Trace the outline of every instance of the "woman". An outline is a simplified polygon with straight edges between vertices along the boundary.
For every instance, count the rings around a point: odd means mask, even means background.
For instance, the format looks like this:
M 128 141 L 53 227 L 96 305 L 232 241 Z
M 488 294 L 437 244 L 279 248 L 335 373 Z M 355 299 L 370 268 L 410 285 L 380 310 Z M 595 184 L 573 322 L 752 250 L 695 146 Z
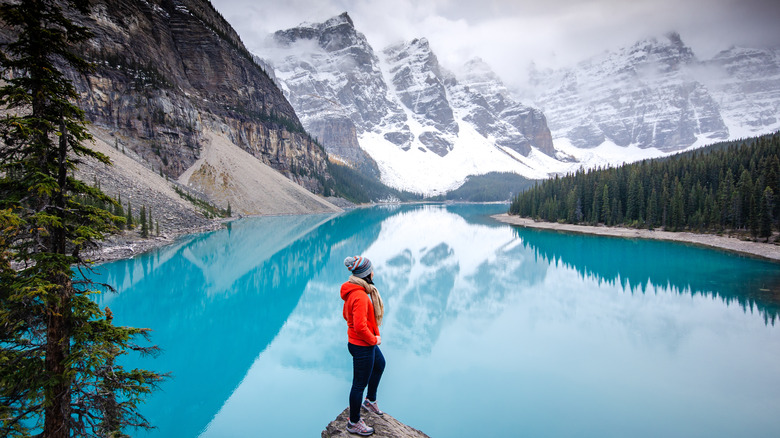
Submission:
M 350 417 L 346 427 L 348 432 L 365 436 L 373 434 L 374 429 L 366 425 L 359 414 L 361 406 L 374 414 L 383 415 L 376 402 L 376 393 L 385 365 L 385 360 L 378 346 L 382 343 L 378 327 L 382 321 L 384 309 L 382 300 L 377 289 L 373 284 L 373 268 L 369 259 L 361 256 L 346 257 L 344 263 L 352 275 L 341 287 L 341 296 L 344 301 L 343 315 L 348 325 L 348 349 L 353 358 L 353 380 L 349 398 L 350 408 Z M 368 386 L 367 397 L 363 400 L 363 392 Z

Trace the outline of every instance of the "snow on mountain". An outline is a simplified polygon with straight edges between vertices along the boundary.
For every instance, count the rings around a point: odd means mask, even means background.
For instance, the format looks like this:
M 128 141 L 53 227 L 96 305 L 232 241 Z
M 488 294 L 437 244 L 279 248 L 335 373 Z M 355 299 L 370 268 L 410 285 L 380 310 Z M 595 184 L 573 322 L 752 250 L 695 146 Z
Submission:
M 733 48 L 700 62 L 676 32 L 659 39 L 649 38 L 623 49 L 605 53 L 570 68 L 555 70 L 532 70 L 526 92 L 510 92 L 487 64 L 477 57 L 465 63 L 457 77 L 441 65 L 425 37 L 395 44 L 376 52 L 346 13 L 322 23 L 309 23 L 274 33 L 273 44 L 263 56 L 274 66 L 276 78 L 308 131 L 322 142 L 331 157 L 381 178 L 384 183 L 399 189 L 433 195 L 457 188 L 469 176 L 495 171 L 516 173 L 529 178 L 544 178 L 585 168 L 614 165 L 662 156 L 720 141 L 772 132 L 780 128 L 780 51 Z
M 323 23 L 305 23 L 295 28 L 276 32 L 273 36 L 273 45 L 263 56 L 274 66 L 277 79 L 284 93 L 295 109 L 308 132 L 320 140 L 330 153 L 362 170 L 378 175 L 375 162 L 361 150 L 356 133 L 373 130 L 376 126 L 399 126 L 402 131 L 405 115 L 394 101 L 387 99 L 387 88 L 378 66 L 378 59 L 363 35 L 357 32 L 349 16 L 342 14 Z
M 622 147 L 635 146 L 641 149 L 655 148 L 663 152 L 679 151 L 701 142 L 709 143 L 729 138 L 729 131 L 722 118 L 716 101 L 705 86 L 695 75 L 699 64 L 690 48 L 684 45 L 678 34 L 669 34 L 665 40 L 647 39 L 621 50 L 604 54 L 581 63 L 574 68 L 557 71 L 533 71 L 531 87 L 539 93 L 531 98 L 546 115 L 555 139 L 568 139 L 576 148 L 589 149 L 610 142 Z
M 731 138 L 747 137 L 774 131 L 780 129 L 780 51 L 767 49 L 754 49 L 733 47 L 719 53 L 710 60 L 703 62 L 703 67 L 698 71 L 720 108 L 724 121 L 728 127 Z
M 485 97 L 467 84 L 460 84 L 453 74 L 441 67 L 427 40 L 423 38 L 393 45 L 376 54 L 346 13 L 319 24 L 307 24 L 274 33 L 274 45 L 264 55 L 275 68 L 275 75 L 307 130 L 321 141 L 330 155 L 361 169 L 370 158 L 385 184 L 401 189 L 426 194 L 435 194 L 457 188 L 469 176 L 495 171 L 514 172 L 530 178 L 544 178 L 549 174 L 552 159 L 544 154 L 553 154 L 552 141 L 544 116 L 538 110 L 519 104 L 510 98 L 495 74 L 489 72 L 485 77 L 491 78 L 495 92 Z

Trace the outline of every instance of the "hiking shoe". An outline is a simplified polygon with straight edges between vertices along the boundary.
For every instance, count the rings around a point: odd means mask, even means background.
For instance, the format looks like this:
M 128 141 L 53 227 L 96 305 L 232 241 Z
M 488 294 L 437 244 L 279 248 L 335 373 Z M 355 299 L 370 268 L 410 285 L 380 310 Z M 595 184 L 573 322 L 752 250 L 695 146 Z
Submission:
M 368 436 L 374 433 L 374 428 L 367 426 L 363 420 L 364 419 L 360 419 L 357 423 L 353 423 L 349 421 L 347 423 L 346 429 L 349 433 L 356 434 L 364 436 Z
M 372 402 L 370 401 L 366 398 L 361 406 L 374 414 L 382 416 L 385 413 L 379 409 L 376 401 Z

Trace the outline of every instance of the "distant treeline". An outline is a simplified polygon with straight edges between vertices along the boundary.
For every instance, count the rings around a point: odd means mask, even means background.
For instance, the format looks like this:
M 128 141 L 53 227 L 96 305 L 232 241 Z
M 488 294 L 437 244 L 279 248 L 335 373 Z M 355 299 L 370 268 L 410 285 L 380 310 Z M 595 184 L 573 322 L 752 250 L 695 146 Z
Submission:
M 492 172 L 487 174 L 468 177 L 465 183 L 457 189 L 447 193 L 444 197 L 447 200 L 455 201 L 478 202 L 492 202 L 501 201 L 505 202 L 511 200 L 513 196 L 533 186 L 535 182 L 514 173 L 496 172 Z
M 780 225 L 780 189 L 778 185 L 780 172 L 780 133 L 750 139 L 722 143 L 661 159 L 647 160 L 619 167 L 577 172 L 566 176 L 547 180 L 514 197 L 510 206 L 509 214 L 555 222 L 615 225 L 652 228 L 658 227 L 673 231 L 689 230 L 700 232 L 744 231 L 755 237 L 769 237 Z
M 512 173 L 493 172 L 488 174 L 468 177 L 465 183 L 456 190 L 433 197 L 424 197 L 419 194 L 398 190 L 387 186 L 377 179 L 345 165 L 329 162 L 329 170 L 332 180 L 323 180 L 326 196 L 331 195 L 339 196 L 356 203 L 365 203 L 391 200 L 404 201 L 419 201 L 424 200 L 433 201 L 488 202 L 502 202 L 509 201 L 513 195 L 530 187 L 536 182 Z
M 423 199 L 421 195 L 400 191 L 387 186 L 377 179 L 363 174 L 356 170 L 350 167 L 332 162 L 328 162 L 328 172 L 333 179 L 323 180 L 324 192 L 326 196 L 339 196 L 355 203 L 365 203 L 390 200 L 405 201 L 415 201 Z

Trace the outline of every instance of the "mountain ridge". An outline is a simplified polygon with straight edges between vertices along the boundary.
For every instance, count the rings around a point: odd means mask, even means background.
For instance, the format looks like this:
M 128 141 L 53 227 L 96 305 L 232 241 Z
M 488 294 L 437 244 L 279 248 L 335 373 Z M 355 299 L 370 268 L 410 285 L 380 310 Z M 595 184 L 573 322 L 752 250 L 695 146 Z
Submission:
M 535 180 L 584 169 L 661 156 L 723 140 L 771 132 L 780 127 L 776 116 L 780 110 L 780 70 L 776 56 L 734 51 L 701 62 L 677 32 L 641 40 L 632 45 L 590 58 L 573 67 L 532 72 L 530 82 L 533 93 L 509 90 L 483 60 L 468 60 L 456 76 L 439 63 L 427 39 L 422 37 L 374 51 L 367 39 L 357 30 L 347 12 L 323 22 L 339 21 L 342 29 L 360 39 L 361 49 L 376 86 L 362 96 L 385 101 L 386 117 L 368 124 L 343 114 L 339 119 L 349 139 L 329 135 L 322 141 L 329 153 L 358 168 L 354 156 L 364 153 L 377 164 L 382 181 L 393 187 L 432 196 L 455 188 L 471 175 L 509 171 Z M 291 78 L 328 90 L 331 101 L 348 108 L 350 98 L 361 93 L 360 89 L 327 79 L 332 72 L 320 70 L 321 65 L 348 67 L 336 74 L 350 75 L 349 64 L 340 62 L 343 58 L 333 52 L 324 52 L 307 64 L 306 74 L 293 71 L 288 61 L 296 52 L 290 49 L 283 58 L 271 56 L 270 65 L 288 74 L 278 74 L 283 85 Z M 296 90 L 303 95 L 313 94 L 298 83 L 298 88 L 281 86 L 309 130 L 319 116 L 297 101 Z M 305 24 L 311 42 L 320 42 L 317 31 L 323 24 Z M 456 157 L 460 153 L 471 154 L 473 163 Z M 273 35 L 296 33 L 295 27 Z M 759 66 L 753 65 L 760 56 L 766 58 Z M 485 159 L 498 151 L 502 155 Z M 347 144 L 351 155 L 343 153 Z
M 488 99 L 460 84 L 454 74 L 441 67 L 427 39 L 421 38 L 394 44 L 376 52 L 346 12 L 321 23 L 308 23 L 274 33 L 266 54 L 286 95 L 298 112 L 305 127 L 319 139 L 333 157 L 357 168 L 366 167 L 369 159 L 376 163 L 377 174 L 389 186 L 418 193 L 436 194 L 457 188 L 469 175 L 500 171 L 514 172 L 533 178 L 543 177 L 547 173 L 535 171 L 533 151 L 541 155 L 553 153 L 552 140 L 542 112 L 513 101 L 507 92 L 501 99 Z M 499 109 L 489 105 L 499 100 L 509 101 Z M 399 160 L 408 165 L 398 167 Z
M 156 232 L 164 240 L 185 231 L 213 228 L 212 216 L 231 207 L 234 215 L 338 212 L 342 210 L 321 198 L 326 183 L 330 186 L 327 155 L 320 145 L 305 131 L 292 107 L 270 77 L 253 58 L 235 31 L 207 0 L 94 0 L 84 16 L 64 8 L 74 21 L 88 28 L 94 36 L 74 50 L 94 65 L 93 70 L 85 76 L 63 67 L 63 72 L 79 93 L 78 105 L 84 110 L 95 141 L 91 146 L 113 158 L 112 168 L 86 159 L 77 171 L 87 183 L 96 185 L 114 199 L 120 199 L 125 212 L 132 206 L 135 221 L 142 206 L 154 214 Z M 226 167 L 215 168 L 210 180 L 200 179 L 198 187 L 177 179 L 200 160 L 213 142 L 218 137 L 228 156 L 240 155 L 243 165 L 256 164 L 251 181 L 237 181 Z M 113 243 L 137 239 L 134 231 L 110 238 Z M 12 41 L 14 29 L 0 29 L 0 41 Z M 210 189 L 243 186 L 243 192 Z M 285 193 L 297 193 L 292 199 L 281 195 Z

